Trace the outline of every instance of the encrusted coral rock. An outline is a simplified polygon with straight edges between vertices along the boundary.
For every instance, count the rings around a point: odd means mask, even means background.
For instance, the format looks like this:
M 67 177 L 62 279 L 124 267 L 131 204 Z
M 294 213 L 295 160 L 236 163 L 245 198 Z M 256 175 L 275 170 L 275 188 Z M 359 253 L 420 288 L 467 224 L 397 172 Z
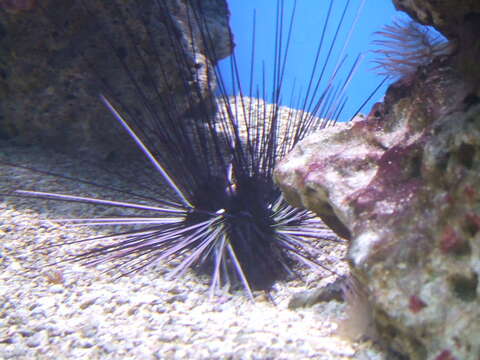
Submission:
M 448 37 L 456 37 L 461 36 L 460 32 L 464 23 L 473 17 L 480 15 L 480 3 L 476 0 L 444 0 L 440 1 L 436 0 L 392 0 L 397 9 L 404 11 L 421 23 L 425 25 L 430 25 L 434 26 Z
M 380 334 L 394 351 L 408 355 L 412 359 L 438 359 L 447 354 L 453 359 L 478 359 L 480 352 L 480 189 L 480 102 L 452 65 L 452 58 L 437 59 L 426 68 L 419 69 L 415 75 L 401 80 L 390 87 L 382 106 L 377 106 L 367 119 L 326 129 L 305 139 L 281 162 L 276 171 L 276 179 L 289 200 L 315 211 L 322 217 L 334 217 L 352 234 L 348 256 L 353 272 L 369 291 L 375 321 Z
M 193 20 L 192 9 L 182 0 L 117 2 L 103 1 L 46 0 L 37 2 L 9 1 L 0 4 L 0 137 L 15 139 L 23 143 L 39 143 L 51 146 L 58 150 L 76 153 L 82 151 L 102 157 L 125 152 L 131 142 L 127 135 L 115 128 L 112 117 L 98 98 L 101 92 L 113 93 L 132 116 L 145 111 L 143 95 L 159 106 L 151 111 L 162 117 L 162 99 L 169 99 L 167 106 L 176 107 L 179 116 L 192 114 L 203 100 L 212 98 L 216 81 L 210 70 L 218 60 L 229 55 L 232 50 L 228 25 L 229 13 L 225 0 L 210 0 L 201 2 L 205 23 L 200 25 Z M 208 24 L 209 38 L 215 49 L 206 52 L 200 27 Z M 197 93 L 185 95 L 185 82 L 198 84 Z M 143 90 L 141 95 L 134 82 Z M 183 45 L 182 52 L 178 48 L 179 44 Z M 131 150 L 137 151 L 132 142 Z M 126 73 L 125 66 L 132 72 Z M 108 82 L 108 89 L 103 85 Z
M 464 76 L 464 80 L 471 85 L 476 86 L 477 94 L 480 92 L 480 73 L 478 70 L 478 59 L 480 56 L 480 1 L 475 0 L 392 0 L 397 9 L 398 9 L 406 12 L 422 24 L 434 26 L 439 31 L 450 40 L 452 47 L 456 49 L 456 66 Z

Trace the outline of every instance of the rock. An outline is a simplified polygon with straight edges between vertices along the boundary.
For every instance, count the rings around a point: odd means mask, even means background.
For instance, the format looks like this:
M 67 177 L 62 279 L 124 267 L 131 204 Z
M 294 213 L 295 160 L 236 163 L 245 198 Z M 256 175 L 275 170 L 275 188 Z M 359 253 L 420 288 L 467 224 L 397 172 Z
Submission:
M 96 294 L 88 294 L 88 295 L 83 297 L 81 302 L 80 305 L 80 309 L 84 310 L 94 304 L 97 300 L 99 296 Z
M 48 342 L 48 336 L 47 331 L 44 330 L 36 333 L 26 339 L 25 343 L 29 348 L 38 347 L 42 345 L 46 345 Z
M 157 1 L 145 0 L 128 3 L 96 1 L 80 2 L 69 0 L 48 0 L 12 12 L 14 2 L 0 3 L 0 134 L 0 138 L 13 139 L 22 144 L 42 144 L 60 151 L 77 154 L 81 152 L 99 159 L 116 156 L 137 154 L 136 147 L 115 122 L 112 116 L 99 99 L 100 93 L 106 93 L 128 108 L 130 114 L 145 114 L 146 108 L 134 81 L 142 88 L 143 95 L 159 108 L 153 111 L 162 119 L 161 103 L 162 96 L 167 97 L 177 116 L 188 117 L 202 100 L 208 104 L 215 88 L 215 77 L 207 72 L 219 60 L 231 54 L 232 48 L 228 27 L 229 13 L 225 0 L 210 0 L 201 2 L 214 49 L 206 52 L 198 24 L 189 25 L 193 17 L 192 11 L 185 2 L 178 0 Z M 185 83 L 198 85 L 198 92 L 185 94 Z M 180 57 L 172 46 L 173 36 L 177 46 L 180 41 L 184 48 Z M 124 67 L 131 69 L 134 80 L 130 78 Z M 168 74 L 168 85 L 164 79 L 162 71 Z M 160 8 L 165 4 L 168 9 Z M 3 11 L 1 6 L 9 8 Z M 143 56 L 141 61 L 138 52 Z
M 480 352 L 480 288 L 478 279 L 480 272 L 480 148 L 480 102 L 474 86 L 464 78 L 455 56 L 438 58 L 426 67 L 419 68 L 413 77 L 401 79 L 389 88 L 383 104 L 364 120 L 328 128 L 305 139 L 277 167 L 275 177 L 288 199 L 316 212 L 323 218 L 328 217 L 341 224 L 352 235 L 347 256 L 353 273 L 369 293 L 368 297 L 379 336 L 394 352 L 406 355 L 411 359 L 444 359 L 446 354 L 453 359 L 477 359 Z
M 477 60 L 480 56 L 480 2 L 474 0 L 446 1 L 424 0 L 392 0 L 397 9 L 407 12 L 411 16 L 422 24 L 433 26 L 450 40 L 456 46 L 456 54 L 455 58 L 456 65 L 463 75 L 466 82 L 477 87 L 476 90 L 479 91 L 480 75 L 478 71 L 478 64 Z
M 81 328 L 81 333 L 83 337 L 87 338 L 91 338 L 95 336 L 97 334 L 98 330 L 98 324 L 93 322 L 87 324 Z
M 468 21 L 468 19 L 480 15 L 480 2 L 473 0 L 446 1 L 424 0 L 393 0 L 395 7 L 399 10 L 405 11 L 413 18 L 425 25 L 430 25 L 435 27 L 441 32 L 449 38 L 453 38 L 461 36 L 462 24 Z
M 328 302 L 334 300 L 343 301 L 343 296 L 342 286 L 345 280 L 345 277 L 339 277 L 337 280 L 329 284 L 324 287 L 311 290 L 307 290 L 294 294 L 290 300 L 288 306 L 289 309 L 296 309 L 302 307 L 312 306 L 315 304 L 322 302 Z
M 4 349 L 0 349 L 0 355 L 2 359 L 17 359 L 25 356 L 28 352 L 28 348 L 22 344 L 16 344 L 10 348 Z

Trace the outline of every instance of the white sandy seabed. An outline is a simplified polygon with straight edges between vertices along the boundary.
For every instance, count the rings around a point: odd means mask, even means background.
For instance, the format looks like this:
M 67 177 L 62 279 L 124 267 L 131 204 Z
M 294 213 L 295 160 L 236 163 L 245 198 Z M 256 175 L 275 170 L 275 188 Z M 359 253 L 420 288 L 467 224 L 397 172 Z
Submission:
M 267 297 L 262 291 L 255 294 L 255 303 L 250 302 L 241 291 L 208 299 L 209 280 L 188 272 L 181 280 L 167 280 L 164 275 L 170 267 L 158 265 L 141 273 L 118 279 L 103 272 L 106 266 L 86 267 L 76 263 L 63 263 L 52 266 L 46 266 L 69 254 L 74 254 L 83 248 L 80 244 L 42 249 L 37 247 L 99 235 L 102 229 L 67 228 L 47 219 L 86 215 L 105 216 L 112 209 L 98 207 L 76 206 L 69 203 L 22 198 L 0 197 L 0 358 L 9 359 L 238 359 L 380 359 L 386 358 L 370 343 L 356 343 L 338 336 L 338 323 L 344 316 L 344 305 L 335 301 L 318 304 L 310 308 L 288 309 L 289 298 L 297 292 L 332 282 L 335 278 L 327 273 L 321 274 L 304 271 L 303 281 L 278 282 Z M 0 193 L 13 188 L 68 192 L 103 197 L 116 196 L 95 187 L 65 181 L 13 167 L 0 166 Z M 95 179 L 98 169 L 79 164 L 71 159 L 32 147 L 17 147 L 4 142 L 0 144 L 0 157 L 13 163 L 34 167 L 40 163 L 65 174 L 67 168 L 80 173 L 88 172 Z M 344 247 L 329 246 L 320 260 L 340 272 L 346 272 L 346 265 L 340 260 L 344 255 Z

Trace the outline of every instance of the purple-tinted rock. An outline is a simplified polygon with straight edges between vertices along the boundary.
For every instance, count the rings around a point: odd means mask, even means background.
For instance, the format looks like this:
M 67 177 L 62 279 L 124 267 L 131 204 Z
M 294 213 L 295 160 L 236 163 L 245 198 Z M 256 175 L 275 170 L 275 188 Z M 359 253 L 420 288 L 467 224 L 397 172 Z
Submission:
M 437 59 L 408 78 L 403 78 L 389 88 L 382 106 L 378 105 L 367 118 L 325 129 L 305 139 L 277 166 L 275 176 L 285 195 L 292 203 L 313 210 L 322 217 L 334 217 L 352 234 L 348 255 L 352 271 L 368 291 L 378 333 L 389 347 L 414 359 L 435 359 L 446 351 L 455 359 L 478 359 L 480 351 L 480 289 L 478 278 L 480 271 L 480 102 L 472 85 L 464 81 L 453 56 Z

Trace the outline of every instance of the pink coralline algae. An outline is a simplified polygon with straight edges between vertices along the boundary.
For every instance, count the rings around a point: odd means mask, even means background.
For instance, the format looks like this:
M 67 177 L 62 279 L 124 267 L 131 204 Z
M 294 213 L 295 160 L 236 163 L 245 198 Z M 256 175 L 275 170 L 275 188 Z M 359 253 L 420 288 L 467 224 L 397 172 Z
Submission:
M 417 296 L 416 295 L 412 295 L 410 298 L 409 303 L 409 308 L 413 313 L 417 313 L 421 311 L 423 308 L 427 306 L 428 305 Z
M 477 197 L 477 192 L 473 186 L 469 185 L 466 185 L 464 189 L 464 193 L 467 199 L 467 201 L 475 201 Z
M 449 350 L 444 350 L 434 359 L 437 360 L 456 360 L 456 359 L 451 353 Z
M 440 249 L 444 254 L 453 253 L 461 253 L 465 248 L 467 244 L 464 238 L 460 235 L 451 227 L 447 227 L 444 231 L 440 241 Z

